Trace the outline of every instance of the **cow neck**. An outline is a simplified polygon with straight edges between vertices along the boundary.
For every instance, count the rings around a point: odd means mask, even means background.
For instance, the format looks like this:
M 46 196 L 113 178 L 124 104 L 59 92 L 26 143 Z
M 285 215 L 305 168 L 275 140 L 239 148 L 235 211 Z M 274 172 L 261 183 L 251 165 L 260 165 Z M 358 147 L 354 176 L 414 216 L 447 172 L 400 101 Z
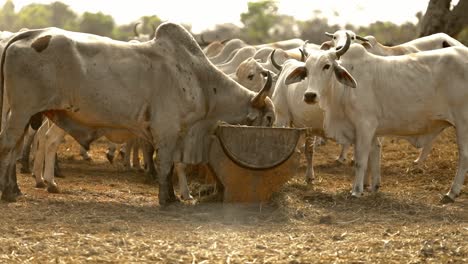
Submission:
M 255 93 L 245 88 L 237 83 L 220 71 L 216 70 L 209 79 L 210 86 L 208 86 L 209 92 L 210 106 L 207 115 L 210 116 L 218 116 L 226 118 L 230 117 L 234 120 L 221 120 L 230 123 L 240 122 L 235 117 L 245 116 L 244 113 L 247 112 L 247 107 L 250 103 L 251 99 L 255 96 Z

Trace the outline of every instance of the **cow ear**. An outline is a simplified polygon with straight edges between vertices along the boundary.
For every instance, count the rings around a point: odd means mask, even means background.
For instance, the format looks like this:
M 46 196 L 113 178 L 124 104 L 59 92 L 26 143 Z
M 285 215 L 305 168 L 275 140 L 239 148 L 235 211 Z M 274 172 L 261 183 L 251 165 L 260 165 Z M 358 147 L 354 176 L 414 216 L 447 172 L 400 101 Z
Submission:
M 327 50 L 331 49 L 333 45 L 332 42 L 333 41 L 326 41 L 322 43 L 320 47 L 321 50 Z
M 371 44 L 368 42 L 362 42 L 361 44 L 364 48 L 369 49 L 371 49 L 372 48 L 372 44 Z
M 355 80 L 345 68 L 340 65 L 339 65 L 336 63 L 334 63 L 334 72 L 336 77 L 339 82 L 347 86 L 354 88 L 356 88 L 357 84 Z
M 287 77 L 285 81 L 285 84 L 288 85 L 301 81 L 307 77 L 307 68 L 304 66 L 300 66 L 293 70 Z

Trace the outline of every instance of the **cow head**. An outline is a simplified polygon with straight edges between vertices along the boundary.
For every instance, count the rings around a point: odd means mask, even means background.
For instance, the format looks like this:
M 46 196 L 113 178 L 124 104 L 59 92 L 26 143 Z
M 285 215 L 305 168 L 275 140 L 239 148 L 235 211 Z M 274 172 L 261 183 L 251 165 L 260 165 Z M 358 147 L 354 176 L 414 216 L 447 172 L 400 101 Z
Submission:
M 249 58 L 242 62 L 238 67 L 236 71 L 237 82 L 243 86 L 247 88 L 252 91 L 259 92 L 265 85 L 265 78 L 267 75 L 268 70 L 265 69 L 260 63 L 260 62 L 253 58 Z
M 271 100 L 268 96 L 270 92 L 272 85 L 272 78 L 271 73 L 268 71 L 265 73 L 267 80 L 263 88 L 251 99 L 249 108 L 247 116 L 246 124 L 252 126 L 264 126 L 271 127 L 275 121 L 275 114 L 273 102 Z
M 355 88 L 357 84 L 355 80 L 346 69 L 339 64 L 340 57 L 349 49 L 351 42 L 351 37 L 346 33 L 346 41 L 342 47 L 337 50 L 317 51 L 310 54 L 306 62 L 305 66 L 300 66 L 294 69 L 287 77 L 285 81 L 286 85 L 301 81 L 307 77 L 308 77 L 308 87 L 304 94 L 303 100 L 309 104 L 319 103 L 320 95 L 326 92 L 325 89 L 330 86 L 333 75 L 334 75 L 338 82 L 350 87 Z
M 354 32 L 350 30 L 339 30 L 334 33 L 330 33 L 326 32 L 325 34 L 332 39 L 323 43 L 322 42 L 321 49 L 326 50 L 331 49 L 329 48 L 335 47 L 337 50 L 342 48 L 345 44 L 348 36 L 350 37 L 352 43 L 359 43 L 363 45 L 364 47 L 368 48 L 372 47 L 368 39 L 358 35 Z

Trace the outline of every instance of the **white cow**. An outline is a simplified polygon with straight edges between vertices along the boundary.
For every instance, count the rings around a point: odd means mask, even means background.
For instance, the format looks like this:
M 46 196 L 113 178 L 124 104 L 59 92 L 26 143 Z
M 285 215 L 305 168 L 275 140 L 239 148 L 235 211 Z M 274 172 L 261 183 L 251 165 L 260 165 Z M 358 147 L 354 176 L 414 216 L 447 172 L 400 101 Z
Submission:
M 350 30 L 339 30 L 334 33 L 335 34 L 325 33 L 332 38 L 330 41 L 323 43 L 321 49 L 328 49 L 332 47 L 342 47 L 346 41 L 346 33 L 350 36 L 352 43 L 359 43 L 365 47 L 367 51 L 373 54 L 383 56 L 389 56 L 409 54 L 421 51 L 431 50 L 444 48 L 452 46 L 464 46 L 460 42 L 444 33 L 438 33 L 428 36 L 423 37 L 395 46 L 385 46 L 381 44 L 372 36 L 361 37 Z M 413 145 L 418 148 L 421 148 L 420 154 L 414 162 L 416 165 L 425 161 L 432 148 L 433 142 L 437 134 L 432 134 L 430 135 L 415 137 L 401 137 L 407 140 Z
M 237 50 L 243 47 L 248 46 L 245 42 L 239 39 L 232 39 L 225 43 L 225 44 L 221 51 L 216 55 L 212 57 L 209 57 L 209 60 L 214 64 L 220 64 L 224 62 L 228 59 L 232 52 Z
M 282 69 L 275 86 L 272 98 L 275 107 L 276 121 L 274 126 L 281 127 L 288 127 L 311 128 L 317 131 L 323 130 L 323 122 L 324 118 L 323 111 L 318 105 L 314 105 L 306 104 L 303 100 L 304 93 L 307 89 L 307 82 L 303 81 L 287 85 L 285 82 L 290 73 L 298 67 L 303 66 L 304 62 L 291 59 L 285 62 L 282 66 Z M 306 182 L 311 183 L 314 179 L 313 160 L 315 140 L 305 142 L 305 155 L 307 162 L 306 177 L 305 175 Z M 349 144 L 344 144 L 337 161 L 341 163 L 345 163 L 347 150 L 349 149 Z
M 443 197 L 442 202 L 452 202 L 460 193 L 468 167 L 468 84 L 468 48 L 460 46 L 399 56 L 382 57 L 371 54 L 361 45 L 355 43 L 350 47 L 350 38 L 348 37 L 345 45 L 337 51 L 333 50 L 312 52 L 304 65 L 298 67 L 290 73 L 286 80 L 287 85 L 307 78 L 308 88 L 304 95 L 305 102 L 311 104 L 318 103 L 325 113 L 324 128 L 327 135 L 340 143 L 355 144 L 356 175 L 352 190 L 352 196 L 362 196 L 364 178 L 367 168 L 372 176 L 372 190 L 377 191 L 380 185 L 380 146 L 377 137 L 384 136 L 412 136 L 437 134 L 445 128 L 451 126 L 455 127 L 459 152 L 459 162 L 457 172 L 450 191 Z
M 249 58 L 253 57 L 256 51 L 254 47 L 250 46 L 246 46 L 246 47 L 241 48 L 236 51 L 235 54 L 232 59 L 224 63 L 216 65 L 218 69 L 219 69 L 226 74 L 230 74 L 234 73 L 239 65 L 245 60 Z
M 273 48 L 286 50 L 293 49 L 303 46 L 305 42 L 304 40 L 297 38 L 293 39 L 291 39 L 279 41 L 268 43 L 256 45 L 254 46 L 258 49 L 262 48 L 267 47 Z
M 1 89 L 6 93 L 10 107 L 8 117 L 0 134 L 0 184 L 3 200 L 16 201 L 15 188 L 16 184 L 15 159 L 26 126 L 43 114 L 68 133 L 84 146 L 88 146 L 92 139 L 89 134 L 104 134 L 116 141 L 135 135 L 151 142 L 157 150 L 160 163 L 158 172 L 159 188 L 159 204 L 164 205 L 176 200 L 170 175 L 174 163 L 179 161 L 190 164 L 206 163 L 209 137 L 214 131 L 219 120 L 229 123 L 255 125 L 271 125 L 274 121 L 274 105 L 267 96 L 271 81 L 258 93 L 253 92 L 235 82 L 210 63 L 192 36 L 182 26 L 172 23 L 163 23 L 158 28 L 154 39 L 141 43 L 129 43 L 89 34 L 71 32 L 53 28 L 26 31 L 16 35 L 9 41 L 2 55 L 1 71 L 4 76 Z
M 58 193 L 60 192 L 54 176 L 58 175 L 57 158 L 57 149 L 61 142 L 63 142 L 66 132 L 47 119 L 39 129 L 35 137 L 36 141 L 33 145 L 38 147 L 34 154 L 35 158 L 33 168 L 33 175 L 36 180 L 36 188 L 46 188 L 49 193 Z M 155 164 L 153 160 L 154 148 L 144 140 L 133 137 L 126 140 L 124 144 L 124 165 L 130 167 L 130 155 L 133 159 L 133 166 L 139 169 L 139 158 L 138 153 L 140 149 L 142 150 L 148 176 L 150 181 L 156 180 L 157 174 L 155 168 Z M 189 190 L 185 172 L 179 172 L 185 168 L 184 164 L 176 163 L 177 175 L 179 179 L 179 186 L 180 198 L 183 200 L 189 200 L 193 199 Z M 121 144 L 111 142 L 106 154 L 109 161 L 113 160 L 113 157 L 109 157 L 111 153 L 115 153 L 116 146 Z M 80 145 L 80 155 L 84 149 Z
M 346 33 L 350 36 L 353 43 L 360 43 L 371 53 L 376 55 L 387 56 L 403 55 L 417 52 L 438 49 L 455 46 L 462 46 L 464 45 L 457 40 L 444 33 L 438 33 L 411 40 L 411 41 L 394 46 L 386 46 L 378 42 L 374 36 L 370 36 L 362 37 L 349 30 L 339 30 L 332 34 L 328 33 L 326 34 L 332 38 L 330 42 L 326 42 L 322 44 L 322 48 L 327 49 L 331 47 L 342 47 L 346 41 Z

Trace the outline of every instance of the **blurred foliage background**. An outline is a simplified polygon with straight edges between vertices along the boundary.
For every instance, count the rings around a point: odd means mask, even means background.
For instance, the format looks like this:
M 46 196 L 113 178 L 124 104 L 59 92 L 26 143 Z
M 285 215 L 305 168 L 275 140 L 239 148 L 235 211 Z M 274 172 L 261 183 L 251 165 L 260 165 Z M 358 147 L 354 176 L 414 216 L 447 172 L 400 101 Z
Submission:
M 135 22 L 124 25 L 117 25 L 112 16 L 107 14 L 86 12 L 80 15 L 71 10 L 69 6 L 59 1 L 48 4 L 39 4 L 35 3 L 25 6 L 16 13 L 13 1 L 8 0 L 0 10 L 0 30 L 15 32 L 23 28 L 40 28 L 53 26 L 69 30 L 91 33 L 126 41 L 134 38 L 134 25 L 139 22 L 138 33 L 151 35 L 155 27 L 163 22 L 156 14 L 135 18 Z M 214 25 L 212 29 L 207 30 L 194 38 L 201 42 L 201 34 L 206 42 L 231 38 L 240 38 L 251 44 L 257 44 L 293 38 L 297 37 L 318 44 L 328 39 L 323 32 L 333 32 L 343 27 L 338 25 L 330 24 L 325 16 L 318 10 L 312 12 L 310 19 L 304 21 L 295 19 L 294 17 L 278 13 L 278 8 L 276 2 L 272 0 L 249 2 L 247 12 L 239 14 L 243 26 L 238 26 L 230 23 Z M 382 44 L 395 45 L 417 38 L 421 35 L 421 25 L 425 19 L 423 13 L 417 13 L 418 23 L 414 24 L 409 22 L 401 25 L 397 25 L 391 22 L 379 21 L 366 26 L 345 25 L 345 29 L 350 29 L 361 35 L 374 35 Z M 466 45 L 468 44 L 468 27 L 463 20 L 461 28 L 456 33 L 450 35 L 454 36 Z M 427 2 L 430 6 L 433 2 L 444 5 L 450 4 L 450 0 L 432 0 Z M 462 17 L 465 21 L 468 16 L 465 9 Z M 459 6 L 468 2 L 464 0 L 460 0 Z M 183 25 L 190 31 L 190 25 Z M 425 18 L 429 21 L 436 21 L 433 19 Z M 450 12 L 448 6 L 446 12 Z M 442 8 L 436 6 L 437 10 Z

